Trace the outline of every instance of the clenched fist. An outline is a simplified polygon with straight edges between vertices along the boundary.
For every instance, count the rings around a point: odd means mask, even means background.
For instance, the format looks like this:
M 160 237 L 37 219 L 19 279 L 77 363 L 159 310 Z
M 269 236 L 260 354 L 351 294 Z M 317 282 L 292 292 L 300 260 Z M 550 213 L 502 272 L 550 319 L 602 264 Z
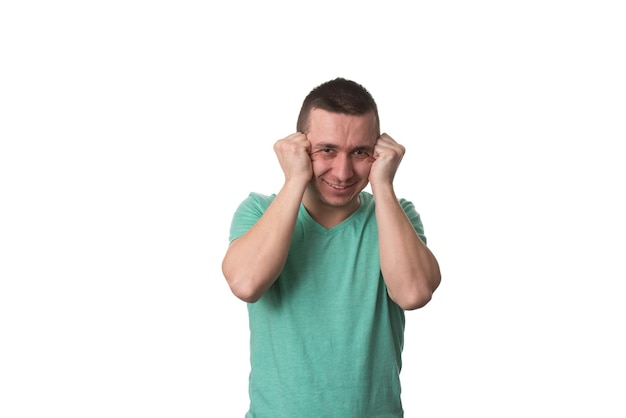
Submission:
M 285 177 L 285 181 L 301 181 L 305 183 L 309 181 L 312 177 L 313 173 L 310 153 L 311 151 L 311 145 L 305 134 L 297 132 L 275 142 L 273 149 L 277 156 Z
M 373 188 L 392 184 L 395 175 L 405 152 L 405 147 L 399 144 L 387 134 L 383 133 L 377 140 L 374 148 L 373 155 L 374 161 L 371 168 L 369 176 L 369 182 Z

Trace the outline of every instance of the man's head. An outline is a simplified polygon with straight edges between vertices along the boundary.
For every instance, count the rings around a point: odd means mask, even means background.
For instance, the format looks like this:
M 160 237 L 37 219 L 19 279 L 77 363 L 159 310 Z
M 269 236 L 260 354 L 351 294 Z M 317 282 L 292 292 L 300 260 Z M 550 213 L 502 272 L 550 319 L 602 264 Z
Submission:
M 380 134 L 378 114 L 376 104 L 370 94 L 360 85 L 351 81 L 339 78 L 325 83 L 314 89 L 305 99 L 298 123 L 298 130 L 306 135 L 309 142 L 313 173 L 311 180 L 307 187 L 303 200 L 305 207 L 320 222 L 322 217 L 329 216 L 333 219 L 344 219 L 359 207 L 359 194 L 368 184 L 370 171 L 374 158 L 375 145 Z
M 376 119 L 377 133 L 380 134 L 380 125 L 377 105 L 371 94 L 361 85 L 353 81 L 342 78 L 336 78 L 320 85 L 313 89 L 305 98 L 300 111 L 297 122 L 297 131 L 305 134 L 309 131 L 310 113 L 312 109 L 321 109 L 333 113 L 360 116 L 372 112 L 374 113 Z

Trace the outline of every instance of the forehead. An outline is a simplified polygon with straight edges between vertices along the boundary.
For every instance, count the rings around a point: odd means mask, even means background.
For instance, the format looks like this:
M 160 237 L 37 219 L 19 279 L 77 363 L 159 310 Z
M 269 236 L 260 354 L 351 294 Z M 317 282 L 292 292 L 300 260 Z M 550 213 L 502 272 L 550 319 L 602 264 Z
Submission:
M 320 143 L 331 144 L 338 146 L 374 146 L 378 136 L 376 118 L 373 111 L 364 115 L 350 115 L 330 112 L 322 109 L 312 109 L 309 116 L 309 128 L 307 133 L 307 137 L 313 146 Z

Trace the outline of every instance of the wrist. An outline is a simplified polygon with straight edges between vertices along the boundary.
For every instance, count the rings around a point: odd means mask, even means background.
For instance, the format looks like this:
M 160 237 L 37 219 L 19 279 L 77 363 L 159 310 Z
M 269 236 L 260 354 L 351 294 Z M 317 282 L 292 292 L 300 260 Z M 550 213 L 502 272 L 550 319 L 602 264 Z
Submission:
M 391 183 L 387 183 L 383 184 L 371 184 L 372 193 L 374 197 L 376 202 L 380 203 L 380 202 L 389 200 L 390 201 L 395 201 L 397 200 L 396 196 L 395 191 Z

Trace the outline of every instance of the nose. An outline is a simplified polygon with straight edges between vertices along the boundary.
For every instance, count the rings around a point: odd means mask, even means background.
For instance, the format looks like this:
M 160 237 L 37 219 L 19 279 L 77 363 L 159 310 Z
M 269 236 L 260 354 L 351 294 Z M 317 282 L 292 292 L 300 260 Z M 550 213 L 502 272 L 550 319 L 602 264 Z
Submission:
M 341 181 L 345 181 L 349 179 L 353 176 L 353 162 L 350 155 L 341 153 L 334 159 L 333 172 L 337 179 Z

